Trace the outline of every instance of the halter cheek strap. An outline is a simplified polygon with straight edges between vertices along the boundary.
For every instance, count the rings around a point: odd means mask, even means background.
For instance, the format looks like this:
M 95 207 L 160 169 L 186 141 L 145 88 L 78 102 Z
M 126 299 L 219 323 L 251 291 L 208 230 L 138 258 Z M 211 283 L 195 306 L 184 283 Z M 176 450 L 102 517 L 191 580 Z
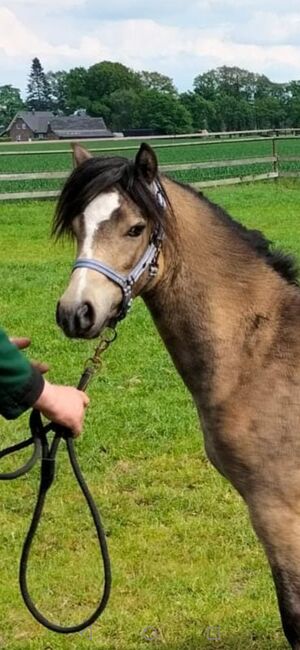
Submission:
M 90 258 L 78 258 L 73 266 L 73 270 L 80 268 L 85 268 L 96 271 L 104 275 L 109 279 L 119 285 L 123 293 L 123 299 L 121 309 L 118 315 L 118 320 L 122 320 L 126 315 L 132 303 L 132 295 L 133 287 L 148 267 L 150 277 L 154 277 L 157 272 L 157 264 L 162 238 L 162 233 L 158 233 L 153 238 L 142 257 L 132 270 L 129 275 L 125 276 L 119 273 L 106 264 Z

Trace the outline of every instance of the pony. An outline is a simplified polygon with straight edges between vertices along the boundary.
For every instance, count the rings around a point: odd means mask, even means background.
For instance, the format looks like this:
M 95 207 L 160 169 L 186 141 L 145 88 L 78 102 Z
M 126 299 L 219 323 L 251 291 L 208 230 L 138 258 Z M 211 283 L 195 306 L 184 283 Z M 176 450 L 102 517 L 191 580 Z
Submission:
M 272 248 L 270 243 L 259 231 L 249 230 L 231 218 L 223 209 L 189 187 L 160 174 L 155 153 L 147 144 L 142 144 L 134 161 L 121 157 L 94 157 L 80 145 L 74 144 L 75 168 L 65 183 L 58 201 L 53 224 L 53 235 L 71 234 L 77 242 L 77 257 L 69 283 L 57 306 L 57 322 L 68 337 L 95 338 L 108 325 L 113 326 L 126 314 L 131 300 L 141 295 L 182 379 L 190 391 L 199 415 L 207 456 L 218 471 L 229 480 L 244 500 L 254 529 L 265 550 L 274 580 L 284 633 L 293 650 L 300 650 L 300 292 L 297 279 L 297 269 L 292 257 Z

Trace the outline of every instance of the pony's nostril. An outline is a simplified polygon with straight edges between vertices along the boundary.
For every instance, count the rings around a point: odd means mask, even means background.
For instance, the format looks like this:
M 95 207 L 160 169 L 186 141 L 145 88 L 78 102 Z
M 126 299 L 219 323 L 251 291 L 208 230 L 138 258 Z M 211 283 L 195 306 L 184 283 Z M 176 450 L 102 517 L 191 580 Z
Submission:
M 94 323 L 95 319 L 95 315 L 93 307 L 89 302 L 82 303 L 77 309 L 75 316 L 75 325 L 78 330 L 85 331 L 89 329 Z

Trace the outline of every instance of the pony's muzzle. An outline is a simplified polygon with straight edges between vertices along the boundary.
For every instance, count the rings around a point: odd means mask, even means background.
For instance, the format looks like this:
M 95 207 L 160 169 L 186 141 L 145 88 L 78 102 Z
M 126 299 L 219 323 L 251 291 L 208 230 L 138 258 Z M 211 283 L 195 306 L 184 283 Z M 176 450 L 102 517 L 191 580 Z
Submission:
M 94 326 L 96 318 L 94 308 L 90 302 L 86 301 L 73 306 L 69 305 L 64 305 L 60 302 L 58 302 L 56 312 L 56 319 L 57 323 L 62 329 L 67 336 L 74 338 L 87 337 L 90 331 Z

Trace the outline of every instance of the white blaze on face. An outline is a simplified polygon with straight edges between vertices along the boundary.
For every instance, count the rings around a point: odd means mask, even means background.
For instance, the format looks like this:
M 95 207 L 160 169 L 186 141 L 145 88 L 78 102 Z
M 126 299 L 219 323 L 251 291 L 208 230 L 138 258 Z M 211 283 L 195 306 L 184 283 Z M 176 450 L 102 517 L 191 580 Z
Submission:
M 120 197 L 117 191 L 112 191 L 108 193 L 101 194 L 88 204 L 83 216 L 84 222 L 84 229 L 85 235 L 80 256 L 82 258 L 93 258 L 93 242 L 96 231 L 101 223 L 110 219 L 114 211 L 120 207 Z M 87 275 L 88 269 L 76 269 L 78 283 L 77 294 L 78 301 L 80 301 L 83 292 L 86 286 Z

